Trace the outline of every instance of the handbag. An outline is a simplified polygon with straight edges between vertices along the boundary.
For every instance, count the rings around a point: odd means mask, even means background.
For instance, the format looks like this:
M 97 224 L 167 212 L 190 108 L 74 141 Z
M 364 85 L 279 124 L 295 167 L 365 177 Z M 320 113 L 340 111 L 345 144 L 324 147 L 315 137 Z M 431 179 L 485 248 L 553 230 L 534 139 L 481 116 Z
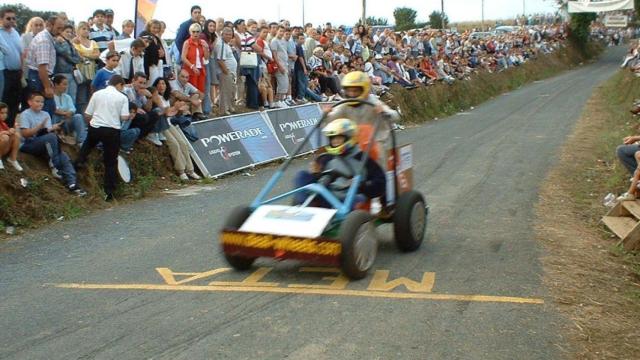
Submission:
M 88 59 L 85 59 L 85 60 L 77 64 L 76 66 L 82 75 L 84 81 L 89 81 L 94 79 L 96 74 L 96 64 L 95 62 Z
M 84 78 L 81 72 L 75 66 L 72 74 L 77 84 L 81 84 L 84 82 Z
M 267 70 L 269 74 L 275 74 L 279 69 L 278 63 L 274 61 L 269 61 L 267 64 Z
M 258 58 L 256 53 L 251 51 L 242 51 L 240 55 L 240 67 L 247 68 L 257 68 L 258 64 Z

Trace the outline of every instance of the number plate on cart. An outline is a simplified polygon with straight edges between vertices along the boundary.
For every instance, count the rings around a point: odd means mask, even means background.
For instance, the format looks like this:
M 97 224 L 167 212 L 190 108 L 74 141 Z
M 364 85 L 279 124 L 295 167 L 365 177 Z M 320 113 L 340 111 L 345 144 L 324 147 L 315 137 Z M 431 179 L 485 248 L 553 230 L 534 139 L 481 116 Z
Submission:
M 292 259 L 303 260 L 325 264 L 334 265 L 339 265 L 339 261 L 342 250 L 341 243 L 336 240 L 320 238 L 315 239 L 273 235 L 269 234 L 260 234 L 226 230 L 220 234 L 220 241 L 225 253 L 232 256 L 255 257 L 268 257 L 280 259 Z

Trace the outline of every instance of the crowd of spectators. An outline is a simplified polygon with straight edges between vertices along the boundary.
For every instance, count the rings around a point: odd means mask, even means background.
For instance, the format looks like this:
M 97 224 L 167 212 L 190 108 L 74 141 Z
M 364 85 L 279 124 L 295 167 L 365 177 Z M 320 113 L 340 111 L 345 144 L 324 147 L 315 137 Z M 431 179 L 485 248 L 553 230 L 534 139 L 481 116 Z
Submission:
M 240 111 L 287 107 L 314 101 L 341 100 L 340 80 L 351 71 L 362 71 L 370 77 L 373 92 L 382 93 L 394 84 L 410 89 L 422 86 L 466 80 L 479 71 L 498 72 L 524 63 L 540 54 L 552 52 L 560 48 L 565 37 L 564 24 L 545 20 L 536 25 L 514 27 L 508 31 L 489 33 L 418 29 L 398 33 L 389 28 L 377 29 L 360 25 L 353 28 L 330 24 L 293 26 L 288 21 L 270 22 L 265 20 L 239 19 L 229 21 L 222 18 L 206 19 L 200 6 L 192 6 L 189 18 L 181 23 L 171 47 L 163 36 L 167 24 L 158 20 L 150 20 L 141 34 L 134 34 L 134 22 L 127 20 L 116 30 L 113 10 L 95 10 L 89 19 L 73 25 L 63 12 L 47 19 L 31 18 L 23 35 L 17 32 L 16 11 L 6 7 L 0 13 L 0 91 L 3 103 L 0 109 L 0 149 L 14 169 L 22 171 L 16 157 L 16 148 L 47 160 L 54 174 L 65 182 L 70 191 L 85 195 L 76 183 L 74 166 L 59 145 L 60 141 L 76 146 L 86 155 L 95 145 L 109 148 L 109 160 L 105 154 L 105 165 L 113 166 L 113 131 L 94 132 L 97 127 L 118 130 L 118 148 L 125 153 L 131 152 L 136 141 L 145 140 L 159 146 L 168 146 L 178 175 L 182 180 L 198 179 L 188 155 L 188 147 L 179 135 L 181 124 L 217 116 L 226 116 Z M 114 111 L 101 113 L 94 108 L 87 109 L 97 93 L 117 89 L 128 99 L 127 118 L 121 114 L 120 103 L 111 105 Z M 113 186 L 111 177 L 104 185 L 109 197 Z M 114 116 L 118 121 L 100 118 Z

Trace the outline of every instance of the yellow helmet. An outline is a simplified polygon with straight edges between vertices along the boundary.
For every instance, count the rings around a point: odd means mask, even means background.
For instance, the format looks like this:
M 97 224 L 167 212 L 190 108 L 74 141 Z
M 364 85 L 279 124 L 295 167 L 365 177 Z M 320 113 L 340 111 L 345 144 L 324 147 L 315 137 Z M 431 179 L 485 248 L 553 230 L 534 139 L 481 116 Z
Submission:
M 330 142 L 325 148 L 327 152 L 332 155 L 343 155 L 356 146 L 356 141 L 357 125 L 352 121 L 345 118 L 340 118 L 333 121 L 323 128 L 322 132 L 329 140 L 333 137 L 338 136 L 345 136 L 345 142 L 341 145 L 337 147 L 333 147 Z
M 358 87 L 362 89 L 361 94 L 356 98 L 362 100 L 366 100 L 369 96 L 371 85 L 369 77 L 366 73 L 359 71 L 353 71 L 345 75 L 341 83 L 342 88 L 353 87 Z

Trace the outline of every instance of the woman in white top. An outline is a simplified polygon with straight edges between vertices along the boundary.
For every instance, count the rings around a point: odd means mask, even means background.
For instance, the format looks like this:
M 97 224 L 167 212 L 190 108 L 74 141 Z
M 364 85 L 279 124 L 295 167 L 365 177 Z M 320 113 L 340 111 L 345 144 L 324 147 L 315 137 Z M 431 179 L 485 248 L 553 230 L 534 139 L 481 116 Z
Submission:
M 178 125 L 172 125 L 171 118 L 177 115 L 180 107 L 185 106 L 184 102 L 176 101 L 172 107 L 169 100 L 170 99 L 171 89 L 168 81 L 163 78 L 157 78 L 153 85 L 152 99 L 154 110 L 159 112 L 161 116 L 161 122 L 166 124 L 163 134 L 166 138 L 166 142 L 169 148 L 174 164 L 174 167 L 181 181 L 188 181 L 189 178 L 197 180 L 201 177 L 195 173 L 193 163 L 190 157 L 190 150 L 186 139 Z

